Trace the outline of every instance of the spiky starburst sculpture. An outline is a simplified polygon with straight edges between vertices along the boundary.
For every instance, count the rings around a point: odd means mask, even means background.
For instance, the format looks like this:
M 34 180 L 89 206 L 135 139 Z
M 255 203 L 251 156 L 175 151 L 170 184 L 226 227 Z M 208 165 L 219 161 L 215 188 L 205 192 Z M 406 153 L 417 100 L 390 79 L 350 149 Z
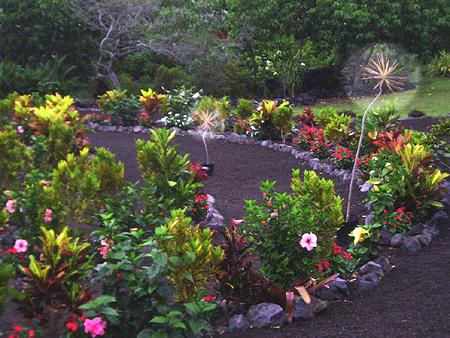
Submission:
M 395 60 L 391 63 L 388 57 L 383 54 L 377 54 L 376 59 L 372 58 L 369 62 L 367 66 L 363 67 L 363 73 L 362 80 L 375 80 L 376 82 L 374 89 L 378 89 L 382 92 L 383 87 L 387 87 L 391 92 L 397 91 L 403 88 L 403 83 L 406 78 L 400 75 L 402 69 L 398 67 L 398 62 L 399 61 Z

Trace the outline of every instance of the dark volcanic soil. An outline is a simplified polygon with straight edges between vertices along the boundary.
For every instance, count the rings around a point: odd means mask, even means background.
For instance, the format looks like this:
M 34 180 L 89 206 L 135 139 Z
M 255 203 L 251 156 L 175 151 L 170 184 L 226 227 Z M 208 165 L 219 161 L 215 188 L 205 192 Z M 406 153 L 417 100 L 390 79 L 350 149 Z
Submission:
M 278 329 L 252 329 L 226 337 L 382 337 L 450 337 L 450 233 L 447 227 L 432 245 L 415 256 L 400 252 L 391 259 L 396 267 L 386 277 L 375 290 L 362 297 L 354 297 L 350 300 L 334 303 L 328 310 L 309 321 L 294 323 Z M 218 210 L 224 215 L 226 220 L 242 217 L 245 213 L 243 199 L 258 197 L 260 181 L 267 179 L 277 179 L 279 191 L 289 191 L 290 172 L 291 168 L 303 168 L 300 162 L 289 154 L 277 152 L 255 145 L 243 145 L 214 141 L 210 141 L 209 146 L 212 160 L 216 162 L 215 174 L 206 183 L 206 191 L 215 197 Z M 90 134 L 91 143 L 96 146 L 105 146 L 117 154 L 118 159 L 125 163 L 127 180 L 138 180 L 138 175 L 135 158 L 134 140 L 139 137 L 149 138 L 145 135 L 104 133 Z M 192 161 L 202 161 L 204 157 L 201 141 L 190 137 L 177 137 L 176 141 L 181 152 L 190 152 Z M 346 184 L 336 183 L 336 192 L 346 197 Z M 353 211 L 361 216 L 366 211 L 357 201 Z M 357 192 L 355 198 L 361 200 L 361 193 Z
M 244 145 L 219 141 L 209 141 L 208 145 L 211 161 L 215 162 L 214 176 L 209 177 L 205 185 L 205 191 L 216 198 L 216 207 L 228 223 L 233 218 L 237 219 L 244 216 L 244 199 L 254 199 L 260 196 L 259 183 L 264 180 L 277 180 L 278 191 L 289 191 L 290 175 L 292 168 L 311 169 L 304 166 L 290 154 L 275 151 L 256 145 Z M 148 139 L 149 135 L 118 133 L 102 133 L 89 134 L 89 141 L 95 146 L 104 146 L 116 154 L 118 159 L 125 163 L 126 179 L 133 181 L 139 180 L 134 143 L 137 138 Z M 197 162 L 204 160 L 204 150 L 201 140 L 190 136 L 177 136 L 176 141 L 180 152 L 190 154 L 192 161 Z M 354 195 L 355 204 L 352 209 L 353 214 L 366 215 L 366 209 L 359 203 L 363 195 L 355 188 Z M 346 199 L 348 188 L 348 182 L 344 183 L 339 181 L 335 185 L 336 192 Z M 328 177 L 320 172 L 321 176 Z

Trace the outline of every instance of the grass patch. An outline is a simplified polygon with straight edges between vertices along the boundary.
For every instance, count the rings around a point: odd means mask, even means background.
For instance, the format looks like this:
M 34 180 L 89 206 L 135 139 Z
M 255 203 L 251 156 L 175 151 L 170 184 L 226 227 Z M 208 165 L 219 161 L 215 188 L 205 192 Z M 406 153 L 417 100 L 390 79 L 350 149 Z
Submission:
M 412 110 L 419 110 L 431 116 L 444 116 L 450 113 L 450 78 L 436 78 L 424 77 L 417 85 L 415 89 L 395 94 L 383 95 L 376 105 L 383 105 L 386 101 L 395 100 L 397 109 L 402 115 L 406 115 Z M 333 102 L 321 102 L 313 106 L 313 108 L 333 107 L 339 111 L 350 110 L 361 114 L 373 98 L 369 97 L 356 98 Z M 302 106 L 296 109 L 299 112 L 303 111 Z

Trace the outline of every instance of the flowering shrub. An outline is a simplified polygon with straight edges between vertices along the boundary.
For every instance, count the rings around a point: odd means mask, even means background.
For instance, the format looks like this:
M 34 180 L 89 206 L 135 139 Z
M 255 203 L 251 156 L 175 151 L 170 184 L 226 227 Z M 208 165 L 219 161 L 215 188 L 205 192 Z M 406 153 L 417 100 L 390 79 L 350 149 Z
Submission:
M 164 123 L 165 128 L 171 128 L 175 127 L 180 129 L 183 130 L 189 130 L 194 128 L 194 121 L 192 117 L 188 115 L 184 115 L 180 113 L 175 113 L 171 111 L 169 111 L 162 119 L 163 124 Z
M 340 146 L 336 146 L 334 153 L 330 156 L 332 156 L 332 160 L 335 165 L 340 168 L 347 169 L 351 168 L 353 164 L 354 159 L 353 155 L 353 151 L 347 148 Z
M 137 120 L 138 124 L 142 126 L 148 127 L 151 126 L 152 122 L 152 120 L 148 112 L 142 112 L 138 115 Z
M 176 302 L 174 298 L 175 292 L 174 285 L 167 282 L 167 276 L 172 272 L 169 268 L 169 262 L 185 261 L 186 253 L 179 249 L 180 256 L 169 256 L 160 251 L 155 240 L 144 236 L 143 229 L 134 231 L 115 234 L 112 240 L 114 244 L 105 259 L 105 263 L 100 266 L 94 282 L 100 281 L 103 286 L 103 295 L 80 307 L 88 317 L 98 317 L 105 318 L 108 322 L 108 332 L 114 336 L 196 336 L 202 331 L 211 329 L 209 322 L 212 311 L 217 307 L 212 303 L 206 303 L 211 299 L 190 299 L 185 303 Z M 68 326 L 78 329 L 78 324 L 73 322 Z
M 193 88 L 180 87 L 180 88 L 167 91 L 166 97 L 163 102 L 161 108 L 164 114 L 170 116 L 175 116 L 175 114 L 179 114 L 177 116 L 190 116 L 194 108 L 202 96 L 200 92 L 195 92 Z
M 384 219 L 383 224 L 390 232 L 394 233 L 402 233 L 406 232 L 410 230 L 412 226 L 413 213 L 410 211 L 406 211 L 406 207 L 401 207 L 393 212 L 388 213 L 386 209 L 384 211 L 383 209 L 384 217 L 381 218 Z
M 38 327 L 34 326 L 30 326 L 32 327 L 16 324 L 14 324 L 11 329 L 10 333 L 8 334 L 8 338 L 36 338 L 43 337 L 41 330 Z
M 315 127 L 310 127 L 305 125 L 298 133 L 297 137 L 293 138 L 293 143 L 301 149 L 309 151 L 314 154 L 314 156 L 321 158 L 328 156 L 328 149 L 330 148 L 330 144 L 325 138 L 323 134 L 323 130 Z
M 199 192 L 201 193 L 196 193 L 194 196 L 194 201 L 192 209 L 191 207 L 190 217 L 196 222 L 198 222 L 205 219 L 209 207 L 207 202 L 208 202 L 207 196 L 205 193 Z
M 206 170 L 203 169 L 200 163 L 192 163 L 190 166 L 189 170 L 193 173 L 194 177 L 194 180 L 197 182 L 203 182 L 207 180 L 207 174 Z
M 343 221 L 341 199 L 334 194 L 333 182 L 323 179 L 319 179 L 314 172 L 304 171 L 304 181 L 300 179 L 298 170 L 294 170 L 291 185 L 293 194 L 275 193 L 275 182 L 266 181 L 262 183 L 261 188 L 263 195 L 262 201 L 253 200 L 245 201 L 248 214 L 243 227 L 252 249 L 257 252 L 261 260 L 261 270 L 271 281 L 276 282 L 288 287 L 297 282 L 303 283 L 310 277 L 317 275 L 317 264 L 328 261 L 332 251 L 333 237 Z

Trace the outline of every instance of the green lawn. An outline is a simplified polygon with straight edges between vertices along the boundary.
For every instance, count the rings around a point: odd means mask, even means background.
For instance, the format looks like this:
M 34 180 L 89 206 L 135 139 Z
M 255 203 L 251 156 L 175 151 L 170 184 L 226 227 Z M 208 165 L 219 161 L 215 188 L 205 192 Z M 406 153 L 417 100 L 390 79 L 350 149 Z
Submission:
M 415 89 L 402 92 L 396 94 L 384 95 L 378 100 L 377 105 L 381 105 L 387 100 L 395 100 L 398 111 L 403 115 L 407 115 L 410 111 L 414 109 L 422 111 L 431 116 L 441 116 L 450 114 L 450 78 L 432 78 L 424 77 L 420 82 Z M 331 103 L 323 102 L 314 105 L 313 108 L 319 108 L 328 106 L 332 106 L 339 111 L 347 110 L 351 110 L 358 113 L 363 112 L 369 103 L 373 98 L 364 97 L 340 102 L 335 102 Z M 298 108 L 298 111 L 302 111 L 304 108 Z

